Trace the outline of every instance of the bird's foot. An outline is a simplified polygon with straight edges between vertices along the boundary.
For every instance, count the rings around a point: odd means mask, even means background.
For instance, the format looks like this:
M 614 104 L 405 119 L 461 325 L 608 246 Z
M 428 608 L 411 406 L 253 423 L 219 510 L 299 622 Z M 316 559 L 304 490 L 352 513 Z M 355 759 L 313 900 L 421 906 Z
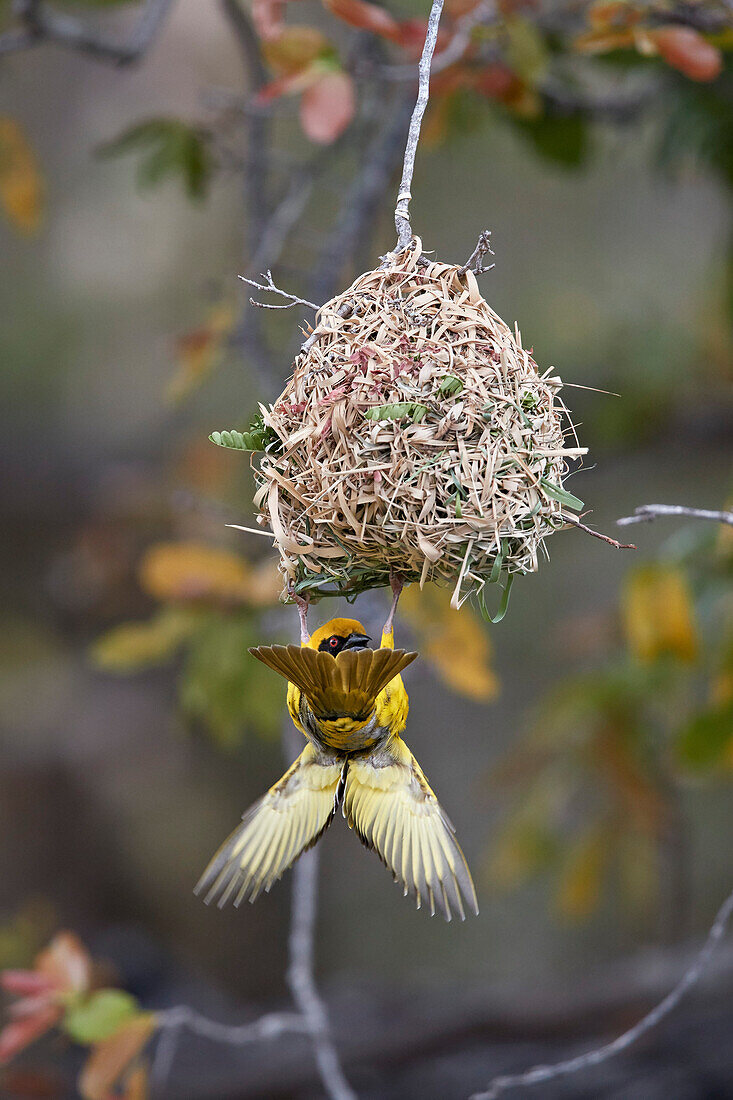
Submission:
M 288 587 L 288 595 L 298 608 L 300 623 L 300 638 L 301 646 L 307 645 L 310 640 L 310 635 L 307 625 L 307 617 L 310 600 L 310 596 L 303 597 L 295 593 L 293 584 Z
M 383 633 L 389 634 L 393 631 L 394 618 L 401 593 L 404 586 L 403 580 L 394 572 L 390 572 L 390 584 L 393 594 L 392 602 L 389 613 L 383 628 Z

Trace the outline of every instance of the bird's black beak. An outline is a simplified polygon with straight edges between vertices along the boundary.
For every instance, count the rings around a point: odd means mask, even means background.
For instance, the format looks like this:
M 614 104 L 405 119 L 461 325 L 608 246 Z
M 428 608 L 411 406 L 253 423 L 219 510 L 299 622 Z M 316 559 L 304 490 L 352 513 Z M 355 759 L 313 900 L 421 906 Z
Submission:
M 365 634 L 351 633 L 342 646 L 342 651 L 349 650 L 358 650 L 367 648 L 371 642 L 371 638 Z

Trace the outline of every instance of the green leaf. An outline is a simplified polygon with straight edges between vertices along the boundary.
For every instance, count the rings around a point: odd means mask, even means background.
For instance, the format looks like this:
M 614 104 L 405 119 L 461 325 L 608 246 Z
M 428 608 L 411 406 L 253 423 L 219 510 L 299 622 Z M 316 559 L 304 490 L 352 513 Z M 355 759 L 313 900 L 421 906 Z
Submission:
M 478 605 L 483 618 L 487 621 L 493 624 L 497 624 L 502 621 L 505 616 L 507 611 L 512 587 L 514 580 L 514 574 L 508 574 L 498 609 L 493 616 L 488 609 L 485 600 L 485 594 L 486 584 L 481 588 L 477 594 Z
M 210 441 L 223 448 L 250 451 L 263 451 L 270 448 L 277 452 L 282 446 L 280 438 L 270 426 L 264 424 L 263 416 L 259 414 L 251 423 L 248 431 L 242 432 L 235 430 L 218 431 L 212 432 L 209 436 Z M 278 444 L 280 448 L 272 446 Z
M 584 506 L 584 502 L 565 489 L 551 482 L 544 477 L 539 479 L 548 496 L 566 506 L 575 510 L 581 510 Z
M 409 418 L 415 423 L 420 423 L 429 411 L 426 405 L 414 402 L 400 402 L 379 406 L 369 409 L 365 414 L 365 418 L 376 421 Z
M 453 375 L 447 375 L 440 384 L 439 391 L 442 395 L 449 396 L 454 396 L 460 393 L 464 387 L 464 383 L 457 377 Z
M 139 1014 L 140 1010 L 138 1003 L 132 995 L 124 991 L 115 989 L 102 989 L 92 994 L 82 1002 L 69 1008 L 65 1014 L 62 1023 L 63 1030 L 76 1042 L 86 1045 L 100 1042 L 110 1037 L 122 1026 Z
M 680 734 L 677 741 L 677 754 L 683 764 L 695 770 L 702 770 L 720 764 L 729 745 L 733 744 L 733 701 L 721 707 L 705 711 L 697 715 Z
M 658 162 L 661 168 L 670 172 L 676 172 L 691 163 L 708 169 L 718 175 L 729 188 L 733 188 L 733 115 L 730 104 L 733 93 L 733 60 L 727 58 L 725 70 L 717 80 L 711 83 L 697 83 L 681 77 L 676 80 L 677 88 L 669 93 L 658 151 Z
M 236 748 L 251 732 L 266 739 L 276 736 L 280 726 L 284 696 L 278 676 L 262 675 L 259 665 L 248 652 L 249 647 L 261 641 L 252 619 L 245 615 L 214 613 L 207 617 L 192 638 L 188 648 L 180 680 L 179 696 L 182 709 L 190 719 L 202 723 L 214 740 L 223 748 Z
M 568 168 L 578 168 L 587 160 L 589 152 L 589 132 L 586 120 L 581 115 L 559 115 L 548 113 L 536 119 L 523 119 L 514 115 L 511 120 L 516 130 L 530 143 L 537 154 L 544 159 Z
M 504 18 L 504 31 L 508 39 L 506 54 L 509 65 L 526 83 L 533 87 L 539 83 L 546 73 L 549 61 L 549 54 L 543 35 L 534 22 L 519 16 Z
M 102 156 L 115 156 L 131 152 L 140 154 L 137 178 L 140 187 L 153 187 L 167 178 L 178 176 L 181 180 L 188 196 L 193 199 L 202 199 L 206 194 L 213 174 L 214 164 L 206 134 L 200 129 L 189 125 L 176 118 L 155 118 L 131 127 L 111 141 L 100 147 L 98 153 Z

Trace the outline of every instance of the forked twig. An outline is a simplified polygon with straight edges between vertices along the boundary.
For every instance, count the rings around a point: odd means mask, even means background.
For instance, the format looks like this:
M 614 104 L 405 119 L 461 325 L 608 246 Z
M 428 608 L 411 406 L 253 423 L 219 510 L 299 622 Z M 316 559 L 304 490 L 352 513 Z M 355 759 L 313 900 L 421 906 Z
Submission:
M 476 247 L 467 261 L 459 270 L 459 274 L 463 274 L 469 269 L 476 274 L 482 274 L 490 270 L 496 266 L 493 263 L 486 267 L 483 264 L 483 259 L 487 254 L 494 255 L 490 242 L 491 230 L 483 230 L 479 235 Z
M 317 311 L 320 307 L 314 303 L 301 297 L 278 288 L 274 283 L 271 271 L 269 269 L 260 276 L 267 282 L 261 283 L 240 274 L 239 279 L 260 291 L 273 293 L 288 300 L 285 304 L 277 304 L 260 302 L 251 297 L 249 301 L 254 306 L 265 309 L 287 309 L 298 304 L 306 306 Z
M 650 504 L 636 508 L 633 515 L 620 518 L 615 522 L 622 526 L 643 522 L 650 522 L 661 516 L 681 516 L 698 519 L 709 520 L 733 526 L 733 511 L 700 509 L 685 506 L 673 505 Z
M 609 1043 L 579 1056 L 551 1065 L 538 1065 L 520 1074 L 497 1076 L 486 1091 L 474 1094 L 469 1100 L 495 1100 L 502 1093 L 510 1089 L 544 1083 L 600 1064 L 629 1047 L 649 1031 L 659 1024 L 680 1002 L 689 989 L 695 985 L 705 970 L 725 933 L 733 911 L 733 891 L 719 909 L 705 942 L 694 960 L 671 992 L 636 1024 Z

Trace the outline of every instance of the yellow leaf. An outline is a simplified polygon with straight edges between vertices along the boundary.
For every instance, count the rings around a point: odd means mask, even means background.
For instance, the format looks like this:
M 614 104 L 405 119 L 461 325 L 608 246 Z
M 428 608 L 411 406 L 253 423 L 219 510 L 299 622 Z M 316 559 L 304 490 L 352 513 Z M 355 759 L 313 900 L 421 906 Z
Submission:
M 622 598 L 622 612 L 627 643 L 633 655 L 642 662 L 651 663 L 664 656 L 672 656 L 683 662 L 694 662 L 698 653 L 698 641 L 690 592 L 684 574 L 677 567 L 661 564 L 648 564 L 634 570 L 627 579 Z
M 278 602 L 284 586 L 283 577 L 279 570 L 275 561 L 267 559 L 251 568 L 249 582 L 249 601 L 252 606 L 259 607 L 270 606 Z
M 125 1025 L 107 1039 L 96 1045 L 81 1072 L 78 1083 L 79 1092 L 83 1100 L 107 1100 L 110 1091 L 131 1064 L 143 1050 L 156 1028 L 156 1017 L 150 1013 L 138 1017 Z
M 150 548 L 143 557 L 139 569 L 139 578 L 142 588 L 157 600 L 179 602 L 211 602 L 238 605 L 250 602 L 252 591 L 251 571 L 247 561 L 230 551 L 196 543 L 160 543 Z
M 0 116 L 0 202 L 8 219 L 20 232 L 30 235 L 36 232 L 41 225 L 43 210 L 43 183 L 35 154 L 29 144 L 21 127 L 11 118 Z
M 413 584 L 402 596 L 401 608 L 415 631 L 420 652 L 433 666 L 440 679 L 455 692 L 480 702 L 488 702 L 498 694 L 499 679 L 491 666 L 492 649 L 488 636 L 473 613 L 466 606 L 457 612 L 450 608 L 450 591 L 427 585 L 422 589 Z
M 600 899 L 603 875 L 608 856 L 606 837 L 603 831 L 594 828 L 579 839 L 570 849 L 566 856 L 557 889 L 555 900 L 558 911 L 568 919 L 580 921 L 588 918 L 595 910 Z
M 208 315 L 202 325 L 180 336 L 176 342 L 176 354 L 178 369 L 168 385 L 167 395 L 170 400 L 177 401 L 185 397 L 206 378 L 220 361 L 226 342 L 236 320 L 236 313 L 230 303 L 218 303 L 210 308 Z
M 172 656 L 194 627 L 196 621 L 184 608 L 166 608 L 146 622 L 121 624 L 97 640 L 91 650 L 91 658 L 99 668 L 117 672 L 133 672 L 162 663 Z

